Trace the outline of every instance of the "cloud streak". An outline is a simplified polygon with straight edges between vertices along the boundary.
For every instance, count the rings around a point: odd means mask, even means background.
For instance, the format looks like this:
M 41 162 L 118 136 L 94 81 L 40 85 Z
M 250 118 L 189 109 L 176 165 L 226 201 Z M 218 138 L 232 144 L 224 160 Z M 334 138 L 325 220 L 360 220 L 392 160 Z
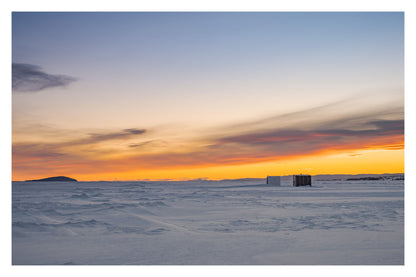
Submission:
M 133 129 L 126 129 L 115 132 L 110 132 L 92 133 L 77 139 L 65 140 L 52 143 L 38 142 L 27 142 L 13 143 L 12 151 L 13 155 L 13 164 L 25 164 L 44 163 L 48 164 L 55 163 L 63 165 L 68 164 L 87 164 L 97 158 L 100 159 L 104 153 L 114 153 L 114 150 L 97 149 L 97 145 L 104 143 L 112 143 L 136 138 L 144 134 L 147 130 L 143 129 L 131 128 Z M 62 131 L 57 130 L 57 134 Z
M 350 110 L 348 103 L 338 102 L 331 105 L 324 105 L 320 107 L 278 116 L 274 116 L 233 125 L 219 127 L 201 132 L 190 138 L 177 129 L 172 135 L 164 129 L 152 129 L 151 133 L 147 129 L 137 128 L 127 128 L 113 131 L 75 132 L 68 130 L 55 130 L 55 141 L 51 140 L 54 136 L 53 128 L 39 129 L 28 128 L 26 140 L 13 143 L 13 170 L 28 174 L 26 179 L 47 174 L 69 175 L 84 174 L 102 174 L 130 172 L 146 172 L 146 170 L 164 170 L 191 169 L 235 165 L 246 165 L 256 163 L 275 161 L 282 161 L 316 155 L 337 154 L 343 153 L 347 156 L 359 159 L 358 152 L 365 150 L 404 150 L 404 119 L 403 106 L 390 106 L 376 109 Z M 41 140 L 41 136 L 33 136 L 44 133 L 49 142 Z
M 350 117 L 345 117 L 343 121 L 350 121 L 347 128 L 340 128 L 339 119 L 327 120 L 326 124 L 317 124 L 309 126 L 305 124 L 288 128 L 249 129 L 242 133 L 205 138 L 200 138 L 200 144 L 193 143 L 193 148 L 175 148 L 167 142 L 162 152 L 159 144 L 154 142 L 155 137 L 149 140 L 136 142 L 137 137 L 145 134 L 147 130 L 133 128 L 110 132 L 90 133 L 85 137 L 54 144 L 36 143 L 13 144 L 13 170 L 35 171 L 41 165 L 43 171 L 64 174 L 74 172 L 79 174 L 128 172 L 134 170 L 177 169 L 210 167 L 232 165 L 241 165 L 272 161 L 278 161 L 326 153 L 346 153 L 359 150 L 396 150 L 404 148 L 404 119 L 375 119 L 374 115 L 362 116 L 358 122 L 355 115 Z M 125 142 L 118 149 L 112 148 L 120 142 Z M 103 143 L 104 147 L 97 149 L 97 145 Z
M 64 87 L 77 80 L 76 78 L 64 75 L 59 75 L 47 73 L 43 71 L 39 66 L 30 64 L 18 63 L 12 63 L 12 88 L 14 91 L 25 92 L 35 92 L 44 90 L 49 88 L 56 87 Z
M 99 133 L 95 133 L 89 134 L 89 136 L 85 138 L 78 140 L 68 142 L 68 143 L 73 145 L 88 144 L 94 144 L 99 143 L 104 141 L 121 139 L 121 140 L 144 134 L 147 131 L 144 129 L 139 129 L 134 128 L 130 129 L 125 129 L 117 132 Z
M 248 134 L 218 138 L 216 141 L 212 141 L 210 145 L 201 147 L 185 153 L 163 153 L 151 155 L 142 155 L 134 157 L 130 157 L 124 161 L 119 161 L 118 164 L 126 163 L 140 165 L 141 169 L 196 168 L 211 166 L 238 165 L 271 161 L 276 161 L 325 153 L 335 153 L 366 149 L 369 150 L 373 149 L 395 150 L 404 148 L 403 120 L 381 120 L 366 123 L 372 129 L 354 130 L 331 129 L 319 130 L 308 130 L 286 129 L 269 132 L 253 132 Z

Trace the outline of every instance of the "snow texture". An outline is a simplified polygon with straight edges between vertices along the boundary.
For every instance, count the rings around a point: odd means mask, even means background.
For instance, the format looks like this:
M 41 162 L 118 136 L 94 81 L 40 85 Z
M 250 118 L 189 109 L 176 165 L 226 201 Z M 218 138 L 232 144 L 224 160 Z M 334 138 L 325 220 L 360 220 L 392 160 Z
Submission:
M 17 265 L 120 265 L 124 264 L 143 265 L 368 265 L 404 265 L 404 180 L 354 181 L 314 181 L 312 187 L 292 187 L 290 182 L 282 180 L 281 186 L 261 184 L 257 181 L 240 180 L 236 181 L 137 182 L 12 182 L 12 264 Z

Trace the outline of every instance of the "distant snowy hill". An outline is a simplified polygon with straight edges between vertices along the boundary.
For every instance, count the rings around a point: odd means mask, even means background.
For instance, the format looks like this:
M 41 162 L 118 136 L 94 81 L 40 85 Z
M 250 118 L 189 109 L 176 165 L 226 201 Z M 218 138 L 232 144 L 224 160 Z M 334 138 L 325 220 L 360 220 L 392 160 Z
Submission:
M 316 181 L 320 180 L 324 181 L 325 180 L 331 181 L 332 180 L 342 180 L 355 179 L 353 180 L 366 179 L 371 178 L 385 180 L 404 180 L 404 174 L 402 173 L 398 173 L 394 174 L 367 174 L 347 175 L 340 174 L 334 175 L 318 175 L 312 176 L 313 180 L 317 180 Z
M 350 174 L 330 174 L 326 175 L 324 174 L 316 175 L 312 175 L 312 181 L 344 181 L 349 179 L 352 180 L 352 179 L 356 180 L 363 179 L 372 180 L 372 178 L 375 180 L 404 180 L 404 173 L 399 173 L 389 174 L 358 174 L 354 175 Z M 265 178 L 252 178 L 230 179 L 225 179 L 220 181 L 258 181 L 262 182 L 262 181 L 266 180 L 266 176 Z M 291 181 L 293 175 L 285 175 L 281 177 L 282 181 Z

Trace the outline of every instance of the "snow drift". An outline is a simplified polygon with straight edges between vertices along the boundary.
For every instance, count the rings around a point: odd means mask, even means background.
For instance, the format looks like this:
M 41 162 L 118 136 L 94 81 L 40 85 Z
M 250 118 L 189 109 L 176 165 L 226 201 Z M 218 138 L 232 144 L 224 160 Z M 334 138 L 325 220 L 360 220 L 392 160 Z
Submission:
M 261 184 L 257 181 L 235 181 L 140 182 L 13 182 L 12 217 L 12 258 L 15 265 L 53 264 L 87 265 L 118 265 L 123 264 L 146 265 L 249 265 L 266 264 L 275 265 L 298 264 L 328 265 L 375 264 L 404 264 L 404 180 L 354 181 L 315 181 L 313 187 L 292 187 L 291 182 L 282 181 L 281 186 Z

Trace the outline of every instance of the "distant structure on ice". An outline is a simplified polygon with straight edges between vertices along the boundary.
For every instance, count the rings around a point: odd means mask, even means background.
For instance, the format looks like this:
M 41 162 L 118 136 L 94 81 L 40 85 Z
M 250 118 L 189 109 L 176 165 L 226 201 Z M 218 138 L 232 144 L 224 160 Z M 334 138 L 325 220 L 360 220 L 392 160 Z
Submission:
M 304 175 L 300 174 L 302 175 L 293 175 L 293 186 L 311 186 L 311 176 L 309 175 Z
M 267 176 L 266 183 L 267 184 L 271 184 L 275 185 L 280 186 L 280 176 Z

